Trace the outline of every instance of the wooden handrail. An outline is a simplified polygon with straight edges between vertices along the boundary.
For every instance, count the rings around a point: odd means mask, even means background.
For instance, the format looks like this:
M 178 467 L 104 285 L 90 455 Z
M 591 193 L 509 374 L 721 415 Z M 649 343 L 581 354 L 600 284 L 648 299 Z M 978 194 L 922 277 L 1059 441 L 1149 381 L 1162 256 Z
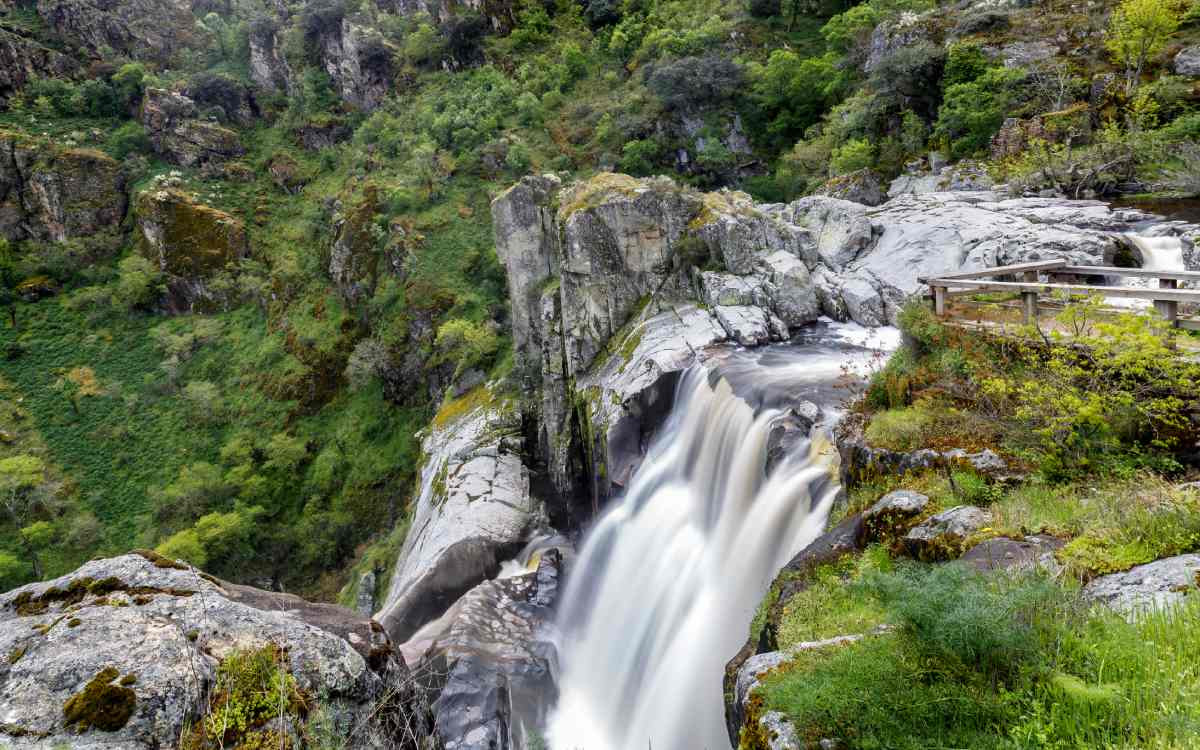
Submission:
M 1037 271 L 1058 269 L 1067 267 L 1067 260 L 1050 260 L 990 268 L 951 274 L 946 274 L 936 277 L 937 280 L 960 279 L 976 279 L 999 275 L 1005 275 Z M 932 281 L 926 277 L 918 277 L 918 282 L 928 284 Z
M 1014 292 L 1048 294 L 1058 291 L 1080 294 L 1096 294 L 1109 297 L 1134 298 L 1189 302 L 1200 302 L 1200 290 L 1156 289 L 1133 287 L 1116 287 L 1034 282 L 1015 282 L 981 281 L 940 277 L 929 281 L 928 285 L 944 288 L 959 287 L 982 291 Z
M 1055 269 L 1055 273 L 1089 276 L 1122 276 L 1127 277 L 1167 279 L 1179 281 L 1200 281 L 1200 272 L 1188 271 L 1166 271 L 1142 269 L 1094 266 L 1076 266 L 1068 265 L 1059 269 Z

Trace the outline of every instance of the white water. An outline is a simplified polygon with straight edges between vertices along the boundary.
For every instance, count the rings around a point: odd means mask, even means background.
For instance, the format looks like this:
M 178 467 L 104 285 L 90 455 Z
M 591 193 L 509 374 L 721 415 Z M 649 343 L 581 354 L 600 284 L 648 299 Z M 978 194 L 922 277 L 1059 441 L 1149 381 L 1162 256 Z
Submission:
M 1133 234 L 1125 234 L 1126 238 L 1138 247 L 1143 259 L 1142 269 L 1160 271 L 1185 271 L 1182 241 L 1177 237 L 1166 236 L 1160 237 L 1150 237 Z M 1151 306 L 1151 300 L 1122 298 L 1107 298 L 1106 302 L 1113 306 L 1132 308 L 1147 308 Z M 1120 285 L 1143 288 L 1158 288 L 1158 281 L 1154 279 L 1135 277 L 1122 277 Z
M 569 580 L 558 617 L 559 701 L 546 729 L 547 740 L 557 750 L 728 750 L 721 689 L 724 666 L 747 638 L 747 625 L 778 569 L 822 531 L 836 490 L 829 462 L 815 452 L 789 458 L 767 478 L 764 470 L 769 429 L 781 412 L 768 407 L 758 412 L 698 365 L 682 376 L 671 416 L 655 440 L 623 499 L 601 518 L 589 534 Z M 780 366 L 759 365 L 752 374 L 765 389 L 798 376 L 796 358 Z M 737 362 L 741 377 L 746 377 L 746 362 Z M 821 380 L 829 375 L 817 364 Z

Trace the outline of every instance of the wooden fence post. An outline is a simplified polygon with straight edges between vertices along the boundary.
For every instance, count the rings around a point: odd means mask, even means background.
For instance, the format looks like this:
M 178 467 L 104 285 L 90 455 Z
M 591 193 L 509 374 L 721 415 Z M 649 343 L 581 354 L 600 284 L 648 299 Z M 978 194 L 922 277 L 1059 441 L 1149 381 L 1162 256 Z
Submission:
M 942 286 L 933 286 L 934 298 L 934 312 L 939 317 L 944 317 L 946 312 L 946 287 Z
M 1178 302 L 1174 300 L 1153 300 L 1155 310 L 1173 327 L 1178 326 Z M 1159 279 L 1159 289 L 1177 289 L 1177 281 L 1174 279 Z
M 1025 324 L 1034 324 L 1037 320 L 1037 308 L 1038 292 L 1022 292 L 1023 306 L 1023 316 Z

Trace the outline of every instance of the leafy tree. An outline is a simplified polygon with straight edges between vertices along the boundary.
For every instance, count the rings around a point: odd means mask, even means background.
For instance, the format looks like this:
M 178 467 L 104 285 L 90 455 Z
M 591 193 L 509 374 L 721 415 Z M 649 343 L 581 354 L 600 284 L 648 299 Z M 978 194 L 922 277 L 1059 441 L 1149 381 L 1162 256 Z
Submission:
M 715 106 L 731 101 L 739 94 L 744 82 L 744 75 L 740 65 L 720 55 L 708 55 L 703 57 L 688 57 L 659 64 L 653 67 L 647 77 L 647 85 L 669 109 L 698 109 Z
M 837 67 L 837 58 L 831 54 L 823 57 L 803 58 L 789 50 L 775 50 L 765 66 L 755 66 L 751 72 L 751 96 L 756 108 L 752 115 L 754 120 L 763 121 L 764 129 L 769 138 L 777 143 L 793 142 L 809 127 L 817 122 L 821 115 L 840 93 L 843 85 L 842 71 Z
M 864 50 L 872 32 L 880 22 L 882 15 L 873 3 L 865 2 L 854 6 L 844 12 L 834 16 L 821 28 L 821 33 L 830 47 L 849 55 L 856 60 L 862 57 L 860 50 Z
M 164 488 L 151 490 L 150 495 L 156 509 L 156 515 L 160 521 L 170 525 L 180 522 L 189 522 L 233 498 L 238 488 L 226 480 L 220 468 L 210 463 L 197 462 L 181 467 L 176 478 Z
M 1164 48 L 1168 39 L 1178 28 L 1180 21 L 1179 14 L 1171 0 L 1124 0 L 1111 16 L 1105 44 L 1111 55 L 1125 68 L 1127 93 L 1137 88 L 1144 68 L 1149 59 L 1160 53 Z
M 973 82 L 956 84 L 947 88 L 944 101 L 939 111 L 934 131 L 935 136 L 948 144 L 951 155 L 956 158 L 969 156 L 986 148 L 1013 106 L 1018 83 L 1025 77 L 1022 71 L 1000 67 L 990 69 Z
M 947 87 L 956 84 L 973 82 L 986 72 L 989 68 L 989 61 L 978 44 L 959 42 L 950 46 L 947 55 L 943 80 L 943 85 Z
M 645 176 L 653 173 L 661 153 L 661 146 L 655 141 L 651 139 L 629 141 L 624 145 L 618 167 L 623 172 L 637 176 Z
M 109 135 L 108 145 L 115 157 L 123 160 L 135 153 L 149 154 L 151 147 L 149 139 L 142 125 L 135 121 L 128 121 L 117 128 Z
M 191 381 L 184 387 L 182 395 L 187 402 L 194 417 L 202 424 L 212 424 L 220 418 L 224 410 L 224 402 L 219 389 L 214 383 L 207 381 Z
M 9 519 L 17 529 L 26 529 L 33 523 L 35 514 L 44 504 L 45 464 L 40 458 L 30 455 L 17 455 L 0 460 L 0 503 Z M 39 528 L 32 529 L 30 534 L 19 533 L 21 545 L 31 564 L 35 578 L 39 580 L 44 576 L 44 572 L 38 551 L 45 536 Z
M 112 77 L 111 81 L 121 104 L 127 112 L 137 105 L 143 94 L 146 72 L 144 67 L 141 63 L 134 62 L 123 64 Z

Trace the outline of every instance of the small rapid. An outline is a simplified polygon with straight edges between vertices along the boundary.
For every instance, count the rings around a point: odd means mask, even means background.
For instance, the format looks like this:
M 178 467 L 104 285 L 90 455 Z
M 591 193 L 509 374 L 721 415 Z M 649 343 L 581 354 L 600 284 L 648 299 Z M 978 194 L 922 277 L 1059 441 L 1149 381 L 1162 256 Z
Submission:
M 728 750 L 722 691 L 723 666 L 746 640 L 748 624 L 778 569 L 822 532 L 837 491 L 835 454 L 821 430 L 815 431 L 806 449 L 796 450 L 766 473 L 771 430 L 786 412 L 785 400 L 807 390 L 829 396 L 833 382 L 866 359 L 865 349 L 845 340 L 850 328 L 834 332 L 844 343 L 736 352 L 716 368 L 695 365 L 680 378 L 673 409 L 623 496 L 591 529 L 570 575 L 557 620 L 559 700 L 545 731 L 549 746 L 557 750 Z
M 1130 233 L 1123 236 L 1137 248 L 1142 258 L 1141 270 L 1154 271 L 1167 271 L 1176 272 L 1186 270 L 1183 254 L 1183 245 L 1180 238 L 1172 236 L 1148 236 Z M 1139 309 L 1151 307 L 1150 300 L 1123 298 L 1108 298 L 1107 302 L 1114 306 Z M 1152 289 L 1158 287 L 1157 279 L 1137 277 L 1122 277 L 1119 282 L 1124 286 Z

